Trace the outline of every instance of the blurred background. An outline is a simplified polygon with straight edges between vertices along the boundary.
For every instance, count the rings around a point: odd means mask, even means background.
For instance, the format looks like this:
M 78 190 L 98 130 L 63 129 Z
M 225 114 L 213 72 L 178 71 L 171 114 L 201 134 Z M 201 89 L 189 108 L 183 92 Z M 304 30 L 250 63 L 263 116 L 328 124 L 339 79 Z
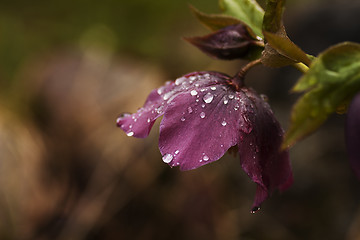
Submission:
M 159 0 L 155 1 L 137 0 L 74 1 L 66 0 L 43 1 L 0 0 L 0 239 L 54 239 L 58 240 L 103 239 L 139 240 L 186 239 L 208 240 L 263 239 L 360 239 L 360 184 L 350 169 L 346 156 L 343 133 L 344 115 L 332 116 L 320 130 L 295 146 L 290 151 L 295 181 L 293 186 L 283 194 L 276 193 L 263 204 L 261 211 L 253 215 L 249 213 L 255 192 L 255 186 L 241 169 L 238 156 L 227 154 L 219 161 L 192 171 L 182 172 L 163 163 L 158 148 L 158 121 L 147 139 L 130 138 L 114 125 L 119 112 L 135 112 L 143 103 L 149 92 L 166 81 L 193 71 L 214 70 L 234 74 L 244 62 L 224 62 L 211 59 L 183 41 L 180 37 L 202 35 L 209 32 L 195 19 L 188 7 L 188 3 L 207 13 L 219 13 L 217 0 Z M 347 40 L 360 42 L 359 24 L 360 2 L 355 0 L 293 0 L 288 2 L 285 17 L 285 24 L 290 38 L 307 52 L 316 55 L 333 44 Z M 293 68 L 271 69 L 260 66 L 249 74 L 245 81 L 259 92 L 267 95 L 275 113 L 285 129 L 288 125 L 291 106 L 298 97 L 288 91 L 301 75 Z

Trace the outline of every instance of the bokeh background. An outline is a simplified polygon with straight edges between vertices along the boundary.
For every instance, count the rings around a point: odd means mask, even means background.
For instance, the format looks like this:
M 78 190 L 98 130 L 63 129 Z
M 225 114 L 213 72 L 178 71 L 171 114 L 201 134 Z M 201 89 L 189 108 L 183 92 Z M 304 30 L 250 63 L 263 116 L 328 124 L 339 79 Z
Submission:
M 215 70 L 234 75 L 244 61 L 223 62 L 211 59 L 182 40 L 182 36 L 204 35 L 208 32 L 189 11 L 188 3 L 207 13 L 219 12 L 217 0 L 158 0 L 154 1 L 138 0 L 73 1 L 67 0 L 44 1 L 0 0 L 0 239 L 48 239 L 63 240 L 94 239 L 173 240 L 298 239 L 360 239 L 360 184 L 351 171 L 346 156 L 343 132 L 345 115 L 332 116 L 320 130 L 295 146 L 290 151 L 295 180 L 294 185 L 282 194 L 276 193 L 263 204 L 261 211 L 255 214 L 249 214 L 256 187 L 241 170 L 238 157 L 227 153 L 221 160 L 195 170 L 182 172 L 163 163 L 158 148 L 158 122 L 147 139 L 130 138 L 114 125 L 116 118 L 120 112 L 133 112 L 142 105 L 148 93 L 166 81 L 196 70 Z M 359 22 L 360 1 L 352 0 L 293 0 L 288 2 L 284 23 L 291 39 L 309 53 L 315 55 L 333 44 L 348 40 L 360 42 Z M 298 96 L 288 91 L 301 75 L 293 68 L 271 69 L 260 66 L 248 75 L 246 81 L 259 92 L 267 95 L 276 115 L 286 129 L 289 122 L 289 113 Z

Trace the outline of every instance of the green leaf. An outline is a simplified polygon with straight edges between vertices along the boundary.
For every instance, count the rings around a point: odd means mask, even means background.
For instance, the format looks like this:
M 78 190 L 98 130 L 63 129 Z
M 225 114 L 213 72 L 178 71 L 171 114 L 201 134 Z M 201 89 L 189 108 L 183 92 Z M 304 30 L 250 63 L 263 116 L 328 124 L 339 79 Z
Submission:
M 308 90 L 298 101 L 293 108 L 291 116 L 291 125 L 285 136 L 283 147 L 287 147 L 292 145 L 314 131 L 327 119 L 329 115 L 342 108 L 351 100 L 356 93 L 360 91 L 360 44 L 346 42 L 332 47 L 323 52 L 319 56 L 312 64 L 309 70 L 299 81 L 293 90 L 299 91 L 302 90 Z
M 255 0 L 220 0 L 220 6 L 225 14 L 235 17 L 239 19 L 251 28 L 254 33 L 259 37 L 263 37 L 262 30 L 262 26 L 264 11 L 260 6 Z
M 269 0 L 267 1 L 266 10 L 264 16 L 262 29 L 267 32 L 276 33 L 280 31 L 283 31 L 283 27 L 282 18 L 285 4 L 285 0 Z
M 211 30 L 216 31 L 228 26 L 238 24 L 242 22 L 236 18 L 230 16 L 219 14 L 207 14 L 200 11 L 194 7 L 190 5 L 191 10 L 199 21 Z
M 280 67 L 294 64 L 300 62 L 304 63 L 306 65 L 310 65 L 311 61 L 303 51 L 295 44 L 289 39 L 286 33 L 285 28 L 283 24 L 283 14 L 285 6 L 285 0 L 267 0 L 267 4 L 265 13 L 263 21 L 263 32 L 266 42 L 265 50 L 262 54 L 261 60 L 263 64 L 272 67 Z
M 272 47 L 281 55 L 286 57 L 296 62 L 301 62 L 308 66 L 311 64 L 311 60 L 308 57 L 304 51 L 303 51 L 286 36 L 276 34 L 269 32 L 264 31 L 264 34 L 265 38 L 270 45 Z
M 261 60 L 262 64 L 269 67 L 281 67 L 294 64 L 297 62 L 281 54 L 274 48 L 268 43 L 266 43 L 265 46 L 263 53 L 262 51 Z
M 311 88 L 318 84 L 332 82 L 341 81 L 338 75 L 344 76 L 352 74 L 352 71 L 357 70 L 356 66 L 360 64 L 359 60 L 360 58 L 359 44 L 355 43 L 348 42 L 344 42 L 331 47 L 319 55 L 318 59 L 315 60 L 313 64 L 309 70 L 308 74 L 299 80 L 292 90 L 296 92 L 300 92 Z M 325 71 L 322 73 L 327 76 L 323 78 L 317 78 L 315 72 Z

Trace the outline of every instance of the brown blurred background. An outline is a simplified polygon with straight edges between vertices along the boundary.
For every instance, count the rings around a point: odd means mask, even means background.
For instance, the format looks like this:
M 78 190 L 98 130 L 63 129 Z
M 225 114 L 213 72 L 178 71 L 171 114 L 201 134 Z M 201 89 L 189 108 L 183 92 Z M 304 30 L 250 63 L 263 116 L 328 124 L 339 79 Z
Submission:
M 166 81 L 195 70 L 215 70 L 233 74 L 243 62 L 223 62 L 211 59 L 180 39 L 184 37 L 209 33 L 191 14 L 188 8 L 189 3 L 205 12 L 219 12 L 216 0 L 159 0 L 155 1 L 137 0 L 74 1 L 66 0 L 43 1 L 0 0 L 0 239 L 54 239 L 58 240 L 79 239 L 189 240 L 282 239 L 360 239 L 360 184 L 351 171 L 344 148 L 343 127 L 345 116 L 334 116 L 317 132 L 290 150 L 295 180 L 292 188 L 282 194 L 276 193 L 264 204 L 261 211 L 253 215 L 249 213 L 256 187 L 241 170 L 238 157 L 228 154 L 215 163 L 187 172 L 182 172 L 163 163 L 158 148 L 158 122 L 147 139 L 130 138 L 114 125 L 117 115 L 122 112 L 133 112 L 142 105 L 148 93 Z M 321 1 L 289 0 L 284 22 L 290 37 L 308 53 L 315 55 L 335 43 L 347 40 L 360 42 L 359 20 L 360 4 L 357 0 Z M 250 72 L 246 81 L 259 92 L 268 95 L 275 113 L 285 128 L 288 124 L 290 108 L 298 96 L 289 94 L 289 89 L 301 75 L 293 68 L 273 69 L 260 67 Z

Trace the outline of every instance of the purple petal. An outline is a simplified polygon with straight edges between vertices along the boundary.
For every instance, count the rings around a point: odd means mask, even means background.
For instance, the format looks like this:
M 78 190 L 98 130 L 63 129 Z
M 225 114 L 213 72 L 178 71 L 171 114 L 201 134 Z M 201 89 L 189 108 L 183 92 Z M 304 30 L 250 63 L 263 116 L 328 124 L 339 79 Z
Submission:
M 282 191 L 287 189 L 292 183 L 292 173 L 290 164 L 288 151 L 280 151 L 280 147 L 282 143 L 283 131 L 278 122 L 275 118 L 268 104 L 252 90 L 243 88 L 247 96 L 245 106 L 243 113 L 247 121 L 251 123 L 252 128 L 250 133 L 243 131 L 238 144 L 241 164 L 244 170 L 254 182 L 258 184 L 254 202 L 253 209 L 258 209 L 263 201 L 267 199 L 269 195 L 273 190 L 278 189 Z
M 218 85 L 211 87 L 206 87 L 193 90 L 193 95 L 189 92 L 184 93 L 176 97 L 166 111 L 160 126 L 160 136 L 159 145 L 160 151 L 165 157 L 164 161 L 171 166 L 176 166 L 180 165 L 180 170 L 189 170 L 217 160 L 224 155 L 229 148 L 237 144 L 238 132 L 234 129 L 238 121 L 236 116 L 230 113 L 231 105 L 225 105 L 223 101 L 230 90 L 224 87 Z
M 205 86 L 213 85 L 227 80 L 224 75 L 214 72 L 193 72 L 177 79 L 173 82 L 168 82 L 163 86 L 152 91 L 148 97 L 143 107 L 133 114 L 122 114 L 117 120 L 117 126 L 124 130 L 127 135 L 142 138 L 147 137 L 156 119 L 162 115 L 163 115 L 169 105 L 176 96 L 184 92 L 187 92 Z M 211 73 L 212 78 L 209 77 Z
M 360 147 L 359 149 L 360 143 L 360 94 L 357 94 L 352 101 L 348 110 L 347 117 L 345 132 L 346 140 L 346 145 L 349 158 L 351 166 L 358 178 L 360 179 Z
M 152 91 L 148 97 L 143 107 L 139 109 L 136 113 L 132 114 L 122 114 L 117 120 L 117 125 L 126 132 L 127 135 L 142 138 L 147 137 L 156 119 L 163 114 L 165 106 L 165 102 L 163 98 L 160 93 L 159 88 Z M 173 84 L 168 84 L 166 90 L 171 89 Z
M 243 91 L 238 92 L 228 83 L 232 80 L 227 76 L 216 73 L 210 73 L 210 79 L 218 79 L 216 85 L 205 86 L 192 89 L 176 96 L 166 110 L 165 114 L 160 126 L 160 135 L 159 146 L 160 150 L 163 155 L 163 160 L 171 166 L 180 166 L 180 170 L 188 170 L 193 169 L 217 160 L 224 155 L 227 150 L 239 142 L 240 131 L 251 132 L 252 125 L 244 118 L 245 104 L 244 98 L 248 98 Z

